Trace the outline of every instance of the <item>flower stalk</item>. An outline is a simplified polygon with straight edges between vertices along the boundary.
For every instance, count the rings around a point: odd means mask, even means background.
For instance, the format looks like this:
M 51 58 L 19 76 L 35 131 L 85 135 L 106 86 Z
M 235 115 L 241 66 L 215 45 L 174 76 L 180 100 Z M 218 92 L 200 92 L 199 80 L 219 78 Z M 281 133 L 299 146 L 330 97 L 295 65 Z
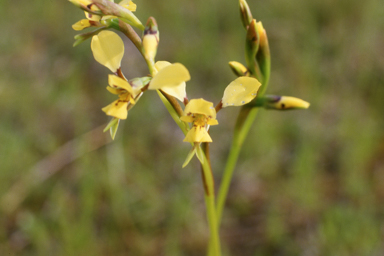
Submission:
M 114 101 L 101 109 L 111 119 L 104 132 L 109 130 L 114 140 L 120 121 L 128 118 L 128 113 L 138 104 L 141 97 L 148 91 L 156 91 L 162 102 L 171 116 L 185 136 L 183 141 L 190 144 L 191 148 L 182 166 L 185 167 L 196 156 L 200 163 L 207 217 L 210 234 L 208 256 L 221 256 L 221 251 L 219 231 L 225 203 L 237 161 L 243 144 L 250 130 L 258 112 L 261 108 L 278 110 L 297 109 L 304 109 L 309 107 L 309 103 L 294 97 L 264 95 L 269 82 L 271 63 L 270 51 L 266 32 L 261 22 L 256 22 L 246 1 L 239 0 L 241 20 L 246 31 L 245 38 L 245 65 L 236 61 L 229 62 L 230 68 L 238 78 L 228 84 L 219 103 L 214 107 L 213 103 L 202 98 L 189 100 L 186 91 L 186 82 L 191 79 L 188 69 L 180 63 L 172 63 L 165 61 L 155 61 L 160 41 L 158 25 L 153 17 L 148 18 L 145 26 L 133 13 L 136 9 L 136 4 L 129 0 L 122 0 L 118 4 L 111 0 L 68 0 L 85 11 L 86 17 L 73 25 L 73 30 L 94 29 L 93 31 L 75 36 L 75 46 L 86 40 L 91 38 L 91 48 L 96 61 L 111 71 L 106 89 L 116 97 Z M 215 186 L 209 150 L 209 145 L 212 141 L 209 130 L 219 124 L 216 118 L 218 111 L 232 106 L 241 108 L 236 121 L 231 148 L 216 199 L 215 192 Z M 142 77 L 128 78 L 123 74 L 121 65 L 124 54 L 124 44 L 119 35 L 109 29 L 118 30 L 131 40 L 142 56 L 146 63 L 150 74 L 146 74 Z M 141 37 L 135 32 L 134 27 L 143 32 Z

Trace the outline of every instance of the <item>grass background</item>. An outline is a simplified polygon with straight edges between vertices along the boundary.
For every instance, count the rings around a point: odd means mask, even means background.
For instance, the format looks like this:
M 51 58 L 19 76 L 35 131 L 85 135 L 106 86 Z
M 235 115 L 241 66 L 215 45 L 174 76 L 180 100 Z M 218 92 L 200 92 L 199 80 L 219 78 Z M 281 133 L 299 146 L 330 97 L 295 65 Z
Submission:
M 0 1 L 0 117 L 0 255 L 189 255 L 205 255 L 208 232 L 198 161 L 194 161 L 185 169 L 180 168 L 191 146 L 182 142 L 183 136 L 154 92 L 146 93 L 120 128 L 113 144 L 101 131 L 108 119 L 100 109 L 114 99 L 106 90 L 108 70 L 94 61 L 88 41 L 72 49 L 74 32 L 70 26 L 84 15 L 67 1 L 37 0 L 32 1 Z M 381 0 L 318 0 L 264 1 L 248 0 L 254 17 L 262 22 L 268 33 L 272 57 L 272 73 L 268 94 L 296 96 L 312 103 L 307 111 L 261 111 L 243 148 L 227 202 L 221 233 L 224 255 L 306 255 L 371 256 L 384 254 L 384 119 L 384 8 Z M 152 1 L 137 0 L 138 8 L 136 15 L 144 22 L 150 15 L 156 18 L 162 34 L 157 59 L 184 63 L 193 77 L 187 87 L 189 98 L 203 98 L 218 103 L 226 85 L 235 78 L 228 67 L 228 61 L 236 60 L 244 63 L 244 30 L 240 21 L 237 0 L 184 1 L 176 0 Z M 238 109 L 229 107 L 218 114 L 219 125 L 211 130 L 213 141 L 211 147 L 215 179 L 219 182 L 229 149 L 234 122 Z M 131 78 L 148 74 L 145 63 L 129 41 L 125 40 L 126 50 L 122 71 Z

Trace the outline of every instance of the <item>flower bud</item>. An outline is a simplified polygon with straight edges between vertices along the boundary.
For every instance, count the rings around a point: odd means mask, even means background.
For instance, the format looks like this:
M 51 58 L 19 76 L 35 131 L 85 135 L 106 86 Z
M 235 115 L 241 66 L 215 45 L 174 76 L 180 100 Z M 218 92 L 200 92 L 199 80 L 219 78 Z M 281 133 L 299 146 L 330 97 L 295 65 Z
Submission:
M 298 109 L 307 109 L 310 105 L 311 104 L 307 102 L 298 98 L 287 96 L 279 96 L 270 95 L 262 97 L 261 97 L 256 101 L 255 106 L 263 106 L 264 108 L 271 109 L 281 110 Z
M 247 29 L 249 25 L 253 19 L 252 14 L 248 5 L 246 1 L 245 0 L 241 0 L 239 1 L 240 9 L 240 13 L 242 22 L 245 29 Z
M 231 68 L 235 75 L 240 76 L 249 76 L 249 72 L 247 68 L 242 64 L 238 62 L 234 61 L 230 61 L 229 64 L 230 68 Z
M 119 17 L 121 20 L 131 25 L 140 29 L 140 30 L 144 30 L 144 27 L 139 19 L 128 9 L 123 6 L 110 1 L 100 0 L 92 0 L 95 5 L 101 10 L 104 15 L 110 15 Z
M 260 69 L 263 79 L 262 84 L 263 82 L 263 85 L 260 89 L 260 95 L 263 95 L 266 89 L 266 88 L 270 74 L 270 70 L 271 62 L 270 52 L 268 40 L 266 32 L 261 22 L 256 23 L 256 28 L 258 32 L 259 38 L 259 48 L 256 54 L 256 60 Z
M 252 74 L 257 76 L 256 71 L 256 66 L 257 64 L 255 58 L 256 58 L 256 54 L 258 50 L 259 46 L 259 36 L 255 19 L 253 19 L 249 25 L 247 32 L 246 39 L 245 55 L 248 68 L 251 72 Z
M 151 81 L 151 77 L 145 76 L 147 77 L 132 78 L 134 79 L 129 80 L 130 85 L 131 83 L 132 88 L 136 89 L 140 89 L 147 85 Z
M 159 33 L 156 21 L 153 17 L 150 17 L 147 22 L 142 41 L 143 49 L 145 58 L 150 60 L 154 60 L 156 55 L 159 42 Z

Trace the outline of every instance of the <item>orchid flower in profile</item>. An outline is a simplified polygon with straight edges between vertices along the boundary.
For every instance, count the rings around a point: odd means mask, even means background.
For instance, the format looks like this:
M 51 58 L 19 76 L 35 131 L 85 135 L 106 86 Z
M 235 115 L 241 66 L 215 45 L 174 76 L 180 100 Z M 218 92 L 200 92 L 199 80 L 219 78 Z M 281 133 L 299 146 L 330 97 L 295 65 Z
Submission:
M 99 15 L 91 13 L 87 11 L 84 11 L 86 19 L 83 19 L 79 21 L 72 25 L 72 28 L 77 31 L 93 26 L 101 26 L 100 21 L 110 19 L 117 18 L 117 16 L 109 15 L 104 15 L 103 17 Z M 68 0 L 77 6 L 83 9 L 88 9 L 92 11 L 96 12 L 100 11 L 96 4 L 95 4 L 90 0 Z M 117 5 L 119 5 L 124 8 L 130 12 L 132 12 L 136 11 L 137 7 L 137 5 L 130 0 L 123 0 Z M 133 20 L 135 20 L 134 17 Z
M 109 87 L 106 89 L 113 94 L 118 95 L 118 100 L 116 100 L 112 103 L 101 109 L 108 115 L 120 119 L 126 119 L 128 114 L 128 107 L 131 103 L 133 106 L 136 102 L 135 99 L 141 92 L 141 88 L 133 88 L 130 83 L 123 79 L 117 76 L 113 75 L 109 75 Z

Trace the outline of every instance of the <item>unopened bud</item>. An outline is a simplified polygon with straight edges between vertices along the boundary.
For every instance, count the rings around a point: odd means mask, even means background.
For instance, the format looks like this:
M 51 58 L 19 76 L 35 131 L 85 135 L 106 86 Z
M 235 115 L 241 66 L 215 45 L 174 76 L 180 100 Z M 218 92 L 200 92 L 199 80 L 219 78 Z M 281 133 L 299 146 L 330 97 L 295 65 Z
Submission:
M 246 30 L 253 19 L 251 11 L 246 1 L 244 0 L 239 0 L 240 9 L 241 19 L 244 27 Z
M 234 61 L 228 62 L 231 69 L 234 73 L 235 75 L 240 76 L 249 76 L 249 72 L 247 68 L 242 64 L 238 62 Z
M 256 28 L 258 32 L 259 38 L 259 48 L 256 55 L 256 60 L 258 64 L 263 77 L 263 85 L 260 89 L 260 95 L 263 95 L 266 89 L 268 82 L 270 74 L 271 61 L 269 45 L 267 35 L 265 30 L 261 22 L 256 23 Z
M 144 31 L 143 39 L 142 42 L 144 54 L 145 57 L 150 60 L 154 60 L 156 55 L 159 42 L 159 33 L 156 21 L 153 17 L 150 17 L 147 22 L 146 27 Z
M 284 110 L 295 109 L 307 109 L 310 105 L 311 104 L 301 99 L 295 97 L 285 96 L 279 96 L 267 95 L 269 96 L 262 97 L 258 100 L 259 104 L 268 109 Z
M 256 54 L 258 50 L 259 46 L 259 35 L 257 29 L 256 21 L 254 18 L 249 25 L 247 32 L 246 39 L 245 55 L 248 68 L 251 72 L 252 74 L 257 76 L 256 71 L 256 64 L 257 66 L 256 59 Z
M 121 20 L 131 25 L 140 29 L 140 30 L 144 30 L 144 27 L 141 22 L 131 11 L 124 7 L 111 1 L 99 0 L 92 0 L 95 5 L 101 10 L 104 15 L 110 15 L 119 17 Z
M 152 78 L 147 76 L 146 77 L 134 78 L 130 80 L 129 81 L 129 82 L 133 89 L 137 89 L 136 88 L 140 89 L 145 86 L 150 82 Z

